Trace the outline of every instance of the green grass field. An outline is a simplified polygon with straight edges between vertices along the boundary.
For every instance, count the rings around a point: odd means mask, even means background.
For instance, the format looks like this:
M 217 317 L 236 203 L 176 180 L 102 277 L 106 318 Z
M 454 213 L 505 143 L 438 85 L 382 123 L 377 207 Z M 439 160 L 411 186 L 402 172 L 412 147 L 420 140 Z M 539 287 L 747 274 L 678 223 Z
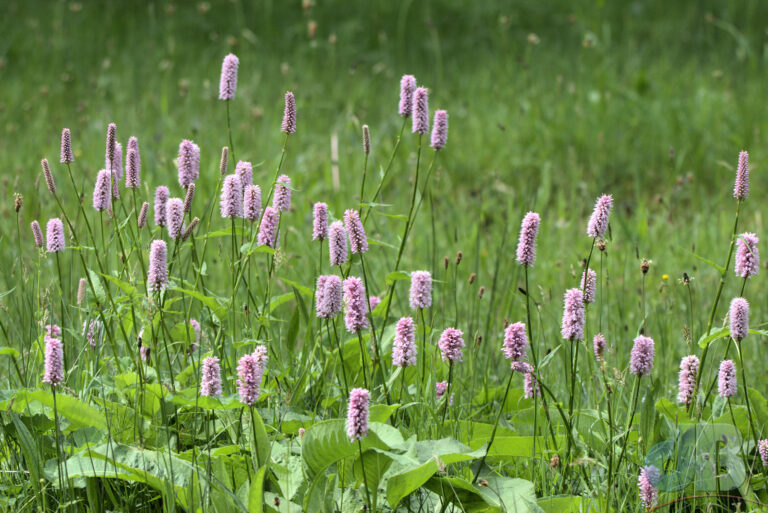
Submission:
M 734 275 L 729 249 L 738 205 L 732 194 L 740 150 L 750 151 L 750 197 L 741 203 L 737 232 L 765 233 L 762 219 L 765 82 L 768 8 L 759 2 L 374 2 L 230 2 L 7 2 L 0 17 L 0 370 L 0 511 L 154 512 L 331 511 L 643 511 L 637 477 L 647 464 L 661 468 L 655 511 L 763 511 L 768 499 L 758 440 L 768 437 L 768 387 L 762 377 L 766 348 L 764 271 L 746 282 Z M 250 161 L 266 207 L 278 171 L 291 177 L 291 210 L 282 213 L 278 250 L 247 247 L 259 225 L 219 216 L 221 147 L 230 146 L 229 173 L 239 160 Z M 201 146 L 200 169 L 191 215 L 201 218 L 195 236 L 177 245 L 151 219 L 155 188 L 163 184 L 183 199 L 175 159 L 184 138 Z M 356 334 L 314 316 L 315 283 L 319 274 L 364 276 L 367 292 L 385 300 L 371 315 L 374 329 Z M 123 185 L 114 220 L 92 208 L 93 183 L 105 163 L 105 132 L 111 121 L 125 150 L 129 135 L 140 141 L 142 184 L 134 197 Z M 313 204 L 327 202 L 330 220 L 342 220 L 346 209 L 361 209 L 371 250 L 339 268 L 328 268 L 328 245 L 312 241 Z M 449 114 L 448 146 L 435 153 L 398 114 L 399 81 L 407 73 L 428 89 L 430 113 L 445 108 Z M 564 290 L 578 286 L 587 256 L 598 277 L 597 301 L 587 307 L 586 342 L 563 340 L 560 332 Z M 529 356 L 543 387 L 534 398 L 524 398 L 524 376 L 512 372 L 501 350 L 507 323 L 526 322 L 532 342 Z M 270 350 L 259 399 L 252 409 L 239 402 L 236 368 L 240 357 L 262 344 Z M 346 437 L 347 388 L 369 388 L 371 430 L 359 445 Z M 147 292 L 144 272 L 152 239 L 168 242 L 171 285 L 161 296 Z M 416 323 L 417 365 L 404 371 L 393 367 L 391 353 L 397 319 L 410 315 Z M 43 382 L 47 323 L 63 327 L 65 381 L 56 387 Z M 535 264 L 527 275 L 515 259 L 521 220 L 528 210 L 541 214 Z M 680 358 L 691 353 L 703 359 L 698 400 L 689 409 L 677 402 Z M 36 249 L 29 224 L 64 216 L 68 250 L 58 254 Z M 614 196 L 605 251 L 591 250 L 586 223 L 600 194 Z M 238 83 L 228 132 L 226 103 L 217 99 L 222 58 L 231 52 L 239 57 Z M 633 339 L 642 333 L 656 341 L 653 372 L 639 380 L 628 371 Z M 751 303 L 750 334 L 741 345 L 729 340 L 728 304 L 740 294 Z M 434 282 L 432 307 L 418 313 L 408 305 L 410 272 L 429 269 Z M 211 354 L 221 358 L 223 398 L 200 397 L 200 364 Z M 709 390 L 727 353 L 738 369 L 738 393 L 728 401 Z M 448 326 L 464 331 L 464 359 L 451 366 L 440 358 L 437 341 Z M 66 165 L 59 163 L 59 138 L 63 127 L 72 129 L 74 187 L 83 192 L 82 213 Z M 285 91 L 296 96 L 297 132 L 286 138 L 280 130 Z M 40 159 L 49 159 L 63 211 L 47 189 Z M 608 341 L 604 364 L 592 355 L 592 337 L 601 331 Z M 95 320 L 105 325 L 92 349 L 81 326 Z M 150 202 L 149 226 L 136 230 L 136 205 Z M 371 127 L 372 151 L 366 162 L 361 143 L 362 125 Z M 448 380 L 453 403 L 435 397 L 435 383 Z M 416 212 L 398 265 L 398 254 L 410 209 Z M 190 319 L 201 322 L 201 337 L 194 350 Z M 78 282 L 88 275 L 86 301 L 77 303 Z M 152 358 L 139 359 L 138 333 Z

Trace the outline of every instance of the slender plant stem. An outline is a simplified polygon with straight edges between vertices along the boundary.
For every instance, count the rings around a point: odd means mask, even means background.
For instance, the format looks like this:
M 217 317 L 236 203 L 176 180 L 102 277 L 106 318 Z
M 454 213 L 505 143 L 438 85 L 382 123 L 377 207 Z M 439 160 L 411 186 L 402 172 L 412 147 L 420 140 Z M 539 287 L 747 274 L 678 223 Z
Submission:
M 367 476 L 365 472 L 364 458 L 363 453 L 361 441 L 358 438 L 358 446 L 360 455 L 361 463 L 361 471 L 362 471 L 367 500 L 368 506 L 368 510 L 374 512 L 374 506 L 371 500 L 369 487 L 367 480 Z
M 510 371 L 504 395 L 500 406 L 498 410 L 497 414 L 488 444 L 486 450 L 477 467 L 477 470 L 474 477 L 473 476 L 472 485 L 476 482 L 495 438 L 496 433 L 499 421 L 505 406 L 514 373 Z M 534 439 L 536 435 L 534 431 Z
M 640 376 L 636 376 L 633 393 L 632 406 L 628 413 L 628 419 L 626 425 L 625 434 L 621 451 L 616 468 L 616 472 L 620 471 L 622 461 L 625 455 L 632 423 L 635 413 L 639 395 Z

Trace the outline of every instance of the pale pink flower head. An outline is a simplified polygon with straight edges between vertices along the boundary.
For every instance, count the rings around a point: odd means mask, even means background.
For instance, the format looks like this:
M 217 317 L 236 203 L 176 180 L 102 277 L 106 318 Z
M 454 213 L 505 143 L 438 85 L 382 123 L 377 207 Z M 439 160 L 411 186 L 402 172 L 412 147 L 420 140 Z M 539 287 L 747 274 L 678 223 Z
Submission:
M 445 395 L 448 390 L 448 381 L 439 381 L 441 382 L 436 382 L 435 386 L 435 390 L 436 400 L 440 401 L 443 396 Z M 453 403 L 454 395 L 452 392 L 448 400 L 447 405 L 452 407 Z
M 165 186 L 158 186 L 155 191 L 154 210 L 154 221 L 156 226 L 162 227 L 166 225 L 166 207 L 169 196 L 169 189 Z
M 222 393 L 222 381 L 220 375 L 220 367 L 218 358 L 214 356 L 203 358 L 202 364 L 200 392 L 200 396 L 211 397 L 220 397 Z
M 413 309 L 421 309 L 430 308 L 432 304 L 432 279 L 431 274 L 427 271 L 414 271 L 411 275 L 411 283 L 409 299 L 410 307 Z
M 135 156 L 135 164 L 136 172 L 137 178 L 140 174 L 141 162 L 140 153 L 139 149 L 138 140 L 135 136 L 131 136 L 128 141 L 127 146 L 127 150 L 134 150 Z M 128 165 L 128 161 L 126 158 L 126 166 Z
M 44 157 L 41 161 L 41 165 L 46 185 L 50 193 L 56 195 L 56 188 L 55 181 L 52 174 L 48 160 Z
M 118 182 L 122 179 L 123 173 L 122 144 L 118 142 L 115 142 L 114 149 L 114 157 L 110 166 L 110 161 L 108 157 L 105 161 L 105 168 L 112 171 L 113 174 Z
M 532 373 L 534 370 L 533 366 L 529 363 L 524 361 L 513 361 L 510 365 L 511 370 L 518 373 L 525 374 Z
M 184 140 L 180 143 L 177 162 L 178 168 L 178 180 L 180 185 L 185 188 L 199 178 L 200 152 L 199 146 L 190 140 Z
M 320 202 L 314 203 L 313 212 L 313 229 L 312 240 L 317 240 L 322 241 L 328 237 L 327 205 L 326 203 Z
M 111 193 L 112 200 L 116 200 L 120 199 L 119 183 L 121 178 L 121 174 L 120 174 L 115 170 L 113 170 L 111 176 L 111 187 L 112 185 Z
M 586 275 L 586 284 L 585 281 L 585 273 L 582 273 L 580 288 L 582 289 L 585 303 L 593 303 L 595 300 L 595 294 L 597 282 L 597 275 L 595 271 L 591 269 L 589 269 Z
M 400 88 L 399 115 L 405 118 L 411 117 L 413 106 L 413 95 L 416 88 L 416 80 L 414 76 L 410 75 L 405 75 L 401 78 Z
M 360 441 L 368 435 L 369 423 L 369 408 L 370 394 L 368 390 L 361 388 L 354 388 L 350 393 L 348 405 L 347 426 L 347 435 L 351 442 Z
M 393 366 L 402 367 L 415 366 L 417 361 L 417 348 L 415 344 L 415 325 L 414 320 L 410 317 L 404 317 L 398 321 L 396 327 L 392 353 Z
M 196 344 L 200 342 L 201 334 L 202 334 L 200 322 L 195 319 L 190 319 L 189 322 L 193 329 L 195 337 L 194 343 Z
M 138 228 L 142 228 L 146 225 L 147 215 L 148 215 L 149 203 L 145 201 L 143 202 L 138 215 L 137 220 L 137 224 Z
M 594 336 L 593 341 L 593 349 L 595 357 L 598 362 L 602 362 L 604 358 L 605 348 L 606 350 L 606 339 L 602 333 L 599 333 Z
M 102 168 L 98 173 L 93 192 L 93 207 L 98 211 L 108 211 L 111 203 L 110 184 L 110 175 L 108 170 Z
M 243 213 L 243 190 L 241 180 L 234 174 L 230 174 L 225 177 L 220 198 L 220 211 L 222 217 L 232 219 L 242 217 Z
M 257 221 L 261 213 L 261 191 L 259 186 L 251 184 L 245 186 L 243 205 L 243 217 L 247 220 L 252 222 Z
M 747 151 L 741 151 L 739 155 L 737 170 L 734 188 L 734 198 L 741 200 L 746 199 L 749 195 L 750 190 L 749 183 L 749 157 Z
M 282 212 L 288 211 L 290 209 L 291 199 L 291 179 L 286 175 L 280 175 L 277 180 L 275 185 L 273 202 L 273 206 L 277 211 Z
M 140 167 L 139 161 L 138 150 L 130 147 L 129 144 L 126 157 L 126 164 L 125 187 L 131 189 L 135 189 L 139 188 L 141 183 L 139 171 Z
M 166 208 L 166 222 L 169 235 L 171 239 L 177 239 L 181 235 L 184 213 L 184 202 L 179 198 L 171 198 L 167 201 Z
M 564 295 L 564 308 L 562 321 L 561 334 L 564 339 L 571 340 L 579 340 L 583 339 L 584 335 L 585 313 L 584 309 L 583 294 L 581 289 L 573 288 L 566 291 Z
M 723 360 L 720 365 L 718 379 L 718 392 L 721 398 L 729 398 L 736 395 L 738 387 L 737 384 L 736 370 L 734 362 L 730 360 Z
M 630 366 L 630 372 L 640 377 L 650 374 L 653 368 L 655 351 L 654 342 L 650 337 L 643 336 L 639 336 L 634 339 L 634 344 L 631 351 Z
M 375 310 L 378 305 L 381 304 L 381 298 L 377 296 L 373 295 L 374 296 L 370 296 L 369 301 L 370 310 L 372 311 Z
M 63 348 L 60 340 L 54 336 L 45 335 L 45 369 L 42 381 L 49 384 L 54 387 L 58 386 L 62 383 L 64 378 L 63 365 Z
M 535 373 L 529 372 L 524 374 L 524 397 L 528 399 L 540 396 L 540 391 L 538 382 Z
M 445 147 L 447 141 L 448 125 L 448 118 L 447 111 L 443 110 L 437 110 L 434 115 L 433 126 L 430 145 L 435 151 L 439 151 Z
M 340 221 L 334 221 L 329 228 L 329 246 L 330 266 L 339 266 L 343 264 L 347 261 L 348 252 L 347 243 L 347 235 L 343 223 Z
M 693 355 L 689 355 L 682 358 L 680 365 L 678 402 L 686 405 L 690 405 L 692 401 L 700 362 L 697 356 Z
M 762 463 L 763 467 L 768 467 L 768 439 L 763 439 L 758 442 L 758 448 Z
M 91 348 L 96 348 L 99 343 L 100 343 L 103 331 L 101 322 L 97 320 L 92 320 L 90 321 L 84 321 L 82 335 L 85 337 Z
M 291 92 L 286 92 L 285 97 L 284 115 L 281 127 L 281 132 L 287 134 L 292 134 L 296 132 L 296 108 L 294 94 Z
M 351 333 L 356 333 L 368 329 L 369 325 L 367 314 L 366 296 L 363 281 L 357 277 L 352 276 L 344 280 L 343 285 L 343 297 L 345 309 L 345 323 L 347 330 Z
M 438 342 L 438 346 L 441 351 L 441 354 L 443 361 L 449 361 L 453 363 L 462 361 L 464 343 L 462 331 L 454 328 L 447 328 L 442 333 Z
M 41 228 L 37 220 L 34 220 L 31 224 L 31 229 L 33 233 L 33 236 L 35 244 L 38 248 L 42 248 L 44 244 L 43 239 Z
M 322 275 L 318 277 L 316 292 L 316 309 L 317 317 L 325 319 L 329 319 L 335 317 L 342 310 L 342 283 L 340 278 L 335 275 Z
M 749 305 L 746 299 L 738 297 L 733 299 L 731 302 L 729 313 L 731 335 L 734 340 L 739 341 L 743 340 L 748 335 L 749 327 Z
M 240 401 L 250 407 L 254 405 L 260 396 L 260 389 L 264 368 L 253 354 L 247 354 L 239 359 L 237 371 L 238 375 L 238 390 L 240 397 Z
M 106 139 L 106 146 L 105 155 L 106 165 L 107 169 L 111 169 L 114 164 L 116 147 L 116 123 L 109 123 L 107 128 Z
M 61 330 L 60 326 L 59 326 L 55 324 L 47 324 L 49 325 L 45 325 L 46 335 L 49 337 L 57 337 L 61 336 L 62 331 Z
M 278 226 L 280 217 L 280 213 L 272 207 L 269 206 L 265 208 L 260 225 L 257 239 L 258 245 L 265 245 L 272 248 L 277 248 L 278 230 Z
M 345 227 L 349 237 L 350 249 L 353 254 L 362 254 L 368 251 L 369 248 L 365 231 L 357 210 L 351 209 L 346 209 L 344 216 Z
M 423 87 L 419 87 L 413 92 L 412 123 L 412 132 L 416 134 L 426 134 L 429 130 L 428 90 Z
M 251 162 L 245 161 L 239 161 L 236 165 L 235 174 L 239 178 L 241 183 L 244 187 L 248 185 L 253 184 L 253 175 L 252 166 Z
M 521 322 L 515 322 L 506 327 L 502 350 L 506 358 L 515 361 L 520 361 L 526 357 L 526 353 L 529 343 L 526 332 L 526 325 Z
M 71 145 L 71 134 L 69 128 L 64 128 L 61 134 L 60 157 L 60 162 L 66 164 L 74 162 L 74 156 Z
M 757 275 L 759 271 L 759 252 L 758 247 L 759 239 L 756 234 L 747 232 L 740 235 L 736 241 L 735 271 L 736 275 L 743 278 L 750 278 Z
M 608 195 L 602 195 L 596 202 L 593 212 L 588 222 L 587 233 L 589 237 L 596 238 L 603 238 L 608 228 L 609 222 L 609 218 L 612 207 L 612 196 Z
M 183 204 L 183 209 L 184 213 L 190 213 L 191 211 L 196 189 L 195 183 L 192 183 L 187 186 L 187 188 Z
M 656 503 L 658 499 L 658 491 L 652 483 L 650 477 L 648 467 L 642 468 L 638 477 L 638 483 L 639 497 L 644 509 L 647 510 L 651 509 Z
M 151 291 L 160 291 L 168 286 L 167 249 L 165 241 L 161 240 L 155 240 L 151 242 L 149 258 L 149 264 L 147 276 L 147 288 Z
M 519 240 L 517 248 L 517 261 L 522 265 L 528 267 L 532 267 L 535 261 L 536 245 L 536 238 L 540 223 L 540 216 L 534 212 L 528 212 L 523 219 L 519 236 Z
M 62 221 L 58 218 L 52 218 L 47 222 L 46 238 L 47 252 L 52 253 L 63 252 L 65 248 L 65 239 L 63 225 Z
M 223 59 L 220 77 L 219 98 L 221 100 L 230 100 L 234 99 L 237 86 L 237 80 L 239 60 L 235 55 L 230 53 Z

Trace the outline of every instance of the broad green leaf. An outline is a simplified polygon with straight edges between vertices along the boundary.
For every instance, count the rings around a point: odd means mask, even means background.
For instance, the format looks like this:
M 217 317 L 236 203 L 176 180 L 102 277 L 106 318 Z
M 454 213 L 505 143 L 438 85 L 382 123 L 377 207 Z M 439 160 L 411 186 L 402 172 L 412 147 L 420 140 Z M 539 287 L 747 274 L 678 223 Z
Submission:
M 708 336 L 705 334 L 701 336 L 698 342 L 699 347 L 704 348 L 714 341 L 723 338 L 730 336 L 730 329 L 726 327 L 712 331 Z
M 19 351 L 13 348 L 9 347 L 0 347 L 0 355 L 8 355 L 14 357 L 19 357 L 20 355 Z
M 56 394 L 56 404 L 58 413 L 69 421 L 73 429 L 85 427 L 94 427 L 106 431 L 107 427 L 106 419 L 100 411 L 74 397 L 58 393 Z M 28 391 L 20 390 L 17 396 L 16 401 L 20 403 L 25 402 L 37 401 L 52 409 L 54 404 L 52 393 L 41 390 Z
M 225 318 L 227 314 L 227 306 L 221 304 L 213 297 L 204 295 L 196 291 L 178 288 L 170 288 L 171 291 L 176 291 L 196 299 L 211 310 L 218 318 Z
M 542 509 L 546 513 L 578 513 L 582 511 L 582 498 L 578 496 L 554 496 L 541 498 L 536 501 L 536 505 Z
M 264 482 L 267 466 L 265 465 L 259 468 L 254 477 L 254 479 L 250 486 L 250 489 L 248 497 L 248 509 L 249 513 L 263 513 L 263 508 Z

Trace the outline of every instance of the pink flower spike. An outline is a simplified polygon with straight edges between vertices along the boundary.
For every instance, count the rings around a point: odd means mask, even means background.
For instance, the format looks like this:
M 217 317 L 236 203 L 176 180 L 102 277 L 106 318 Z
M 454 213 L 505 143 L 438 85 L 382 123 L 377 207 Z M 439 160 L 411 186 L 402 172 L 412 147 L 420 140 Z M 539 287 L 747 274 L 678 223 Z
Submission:
M 149 291 L 161 291 L 168 286 L 167 251 L 166 243 L 162 240 L 153 240 L 150 247 L 148 274 L 147 275 L 147 287 Z
M 317 240 L 322 241 L 328 237 L 327 205 L 326 203 L 320 202 L 314 203 L 313 212 L 313 229 L 312 240 Z
M 348 254 L 347 243 L 347 233 L 341 221 L 334 221 L 329 228 L 329 246 L 330 266 L 339 266 L 343 264 L 347 261 Z
M 369 407 L 370 394 L 368 390 L 361 388 L 356 388 L 350 391 L 347 420 L 347 435 L 351 442 L 360 441 L 368 435 Z
M 526 353 L 529 343 L 526 331 L 526 325 L 520 321 L 509 325 L 506 329 L 502 350 L 506 358 L 515 361 L 520 361 L 526 357 Z
M 734 198 L 741 200 L 746 199 L 749 195 L 750 190 L 749 185 L 749 157 L 747 151 L 741 151 L 739 155 L 737 170 L 734 188 Z
M 100 212 L 109 210 L 111 204 L 110 183 L 110 174 L 106 169 L 102 169 L 98 173 L 93 193 L 93 207 Z
M 63 348 L 60 340 L 54 336 L 45 335 L 45 369 L 42 381 L 49 384 L 54 387 L 58 386 L 62 383 L 64 378 L 63 365 Z
M 156 226 L 163 227 L 166 225 L 166 207 L 169 196 L 169 189 L 165 186 L 160 186 L 156 188 L 154 206 L 154 221 Z
M 286 92 L 285 97 L 284 115 L 281 127 L 281 132 L 287 134 L 292 134 L 296 132 L 296 108 L 294 94 L 291 92 Z
M 416 88 L 416 80 L 414 76 L 410 75 L 404 75 L 401 80 L 400 88 L 399 115 L 405 118 L 411 117 L 413 105 L 413 95 Z
M 220 211 L 222 217 L 231 219 L 238 218 L 243 216 L 243 189 L 239 178 L 234 174 L 230 174 L 225 177 L 220 198 Z
M 441 354 L 443 361 L 458 362 L 462 361 L 464 343 L 462 331 L 454 328 L 447 328 L 442 333 L 438 342 L 438 346 L 441 351 Z
M 417 359 L 417 348 L 415 344 L 415 325 L 414 320 L 410 317 L 404 317 L 399 320 L 396 326 L 392 355 L 393 366 L 402 367 L 412 366 L 416 365 Z
M 252 222 L 257 221 L 261 213 L 261 191 L 259 185 L 247 185 L 244 190 L 243 213 L 244 220 L 245 219 Z
M 223 59 L 220 77 L 219 98 L 221 100 L 230 100 L 234 99 L 237 85 L 237 80 L 239 60 L 235 55 L 230 53 Z
M 363 281 L 360 278 L 352 276 L 343 281 L 345 312 L 345 324 L 349 333 L 356 333 L 365 330 L 369 327 L 369 322 L 367 314 L 368 309 Z
M 217 357 L 213 356 L 204 358 L 202 362 L 202 376 L 200 388 L 200 395 L 207 397 L 221 397 L 222 391 L 219 361 Z
M 725 360 L 720 364 L 718 379 L 718 392 L 721 398 L 729 398 L 736 395 L 738 390 L 736 373 L 736 369 L 733 361 L 729 360 Z
M 595 271 L 589 268 L 585 285 L 585 273 L 582 273 L 580 288 L 582 289 L 584 296 L 584 302 L 588 304 L 589 303 L 593 303 L 595 300 L 595 294 L 597 282 L 597 276 Z
M 409 299 L 410 307 L 413 309 L 423 309 L 430 308 L 432 304 L 432 279 L 431 274 L 427 271 L 414 271 L 411 275 L 411 283 Z
M 735 272 L 736 275 L 743 278 L 750 278 L 757 275 L 759 271 L 759 263 L 760 263 L 758 246 L 759 240 L 756 234 L 747 232 L 740 235 L 736 241 Z
M 693 355 L 689 355 L 682 358 L 680 365 L 678 402 L 686 405 L 690 405 L 693 399 L 693 394 L 695 387 L 700 362 L 697 356 Z
M 532 267 L 535 261 L 536 243 L 536 238 L 540 223 L 540 216 L 534 212 L 528 212 L 521 223 L 521 227 L 517 249 L 517 262 L 526 267 Z
M 257 241 L 259 245 L 265 245 L 272 248 L 277 248 L 279 218 L 280 220 L 280 213 L 273 208 L 269 206 L 265 208 L 257 237 Z
M 369 248 L 365 231 L 357 210 L 351 209 L 346 209 L 344 217 L 344 221 L 346 230 L 349 236 L 350 249 L 353 254 L 362 254 L 368 251 Z
M 274 190 L 273 207 L 280 212 L 284 212 L 290 210 L 291 200 L 291 179 L 286 175 L 280 175 L 275 183 Z
M 434 115 L 433 126 L 430 145 L 435 151 L 439 151 L 445 147 L 447 141 L 448 123 L 448 118 L 447 111 L 443 110 L 437 110 Z
M 420 87 L 414 91 L 412 112 L 413 116 L 412 123 L 412 131 L 413 133 L 422 135 L 428 133 L 429 127 L 428 89 Z
M 631 351 L 630 368 L 630 372 L 640 377 L 650 374 L 653 368 L 655 351 L 654 342 L 650 337 L 643 336 L 639 336 L 634 339 L 634 344 Z
M 738 342 L 747 337 L 749 330 L 749 303 L 742 297 L 732 299 L 729 312 L 730 322 L 731 337 Z
M 65 239 L 63 225 L 62 221 L 58 218 L 51 218 L 47 224 L 46 236 L 47 252 L 52 253 L 63 252 L 65 248 Z
M 612 208 L 612 196 L 608 195 L 602 195 L 597 201 L 592 214 L 588 223 L 587 232 L 588 236 L 594 238 L 603 238 L 608 228 L 610 212 Z
M 574 288 L 566 291 L 564 297 L 564 307 L 561 332 L 562 337 L 567 340 L 582 340 L 584 336 L 585 312 L 583 298 L 583 292 L 579 289 Z
M 252 163 L 245 161 L 239 161 L 236 165 L 235 174 L 240 180 L 241 184 L 245 187 L 253 183 L 253 178 Z

